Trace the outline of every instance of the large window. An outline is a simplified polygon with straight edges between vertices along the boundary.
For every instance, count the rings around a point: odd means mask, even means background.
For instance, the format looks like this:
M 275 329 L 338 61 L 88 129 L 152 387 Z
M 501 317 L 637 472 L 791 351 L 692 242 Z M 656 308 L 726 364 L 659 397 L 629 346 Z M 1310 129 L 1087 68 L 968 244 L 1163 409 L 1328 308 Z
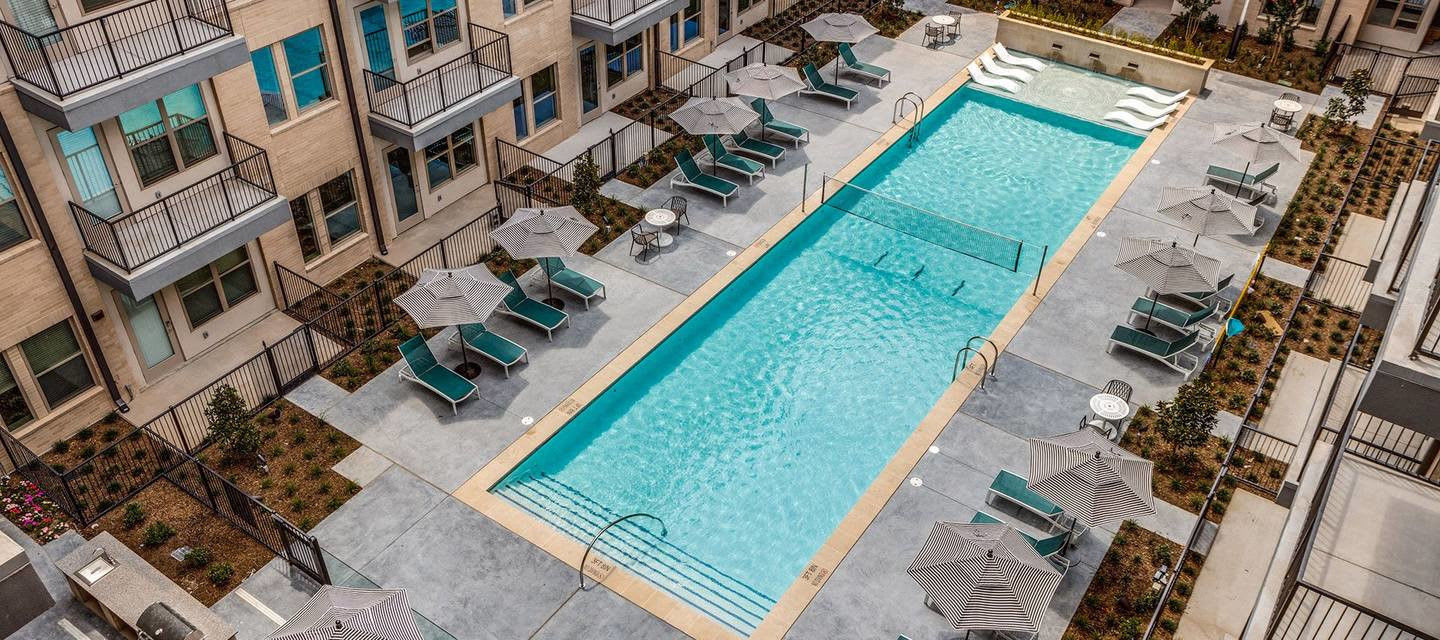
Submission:
M 52 409 L 81 392 L 93 386 L 93 378 L 70 323 L 66 319 L 21 342 L 21 349 L 32 374 L 48 405 Z
M 1371 11 L 1368 20 L 1369 24 L 1409 31 L 1416 31 L 1419 26 L 1427 5 L 1427 0 L 1378 0 Z
M 176 284 L 186 314 L 192 329 L 200 326 L 257 292 L 258 288 L 247 250 L 243 246 L 211 263 L 179 279 Z
M 15 193 L 4 165 L 0 163 L 0 252 L 29 239 L 30 235 L 27 227 Z M 0 378 L 0 385 L 3 385 L 3 378 Z M 0 395 L 3 395 L 3 389 L 0 389 Z M 2 421 L 4 415 L 0 415 Z
M 154 101 L 122 113 L 118 118 L 126 146 L 130 153 L 142 185 L 148 185 L 216 155 L 218 151 L 210 125 L 207 111 L 199 86 L 192 85 Z
M 333 98 L 328 62 L 321 28 L 317 26 L 285 39 L 279 43 L 252 52 L 252 61 L 268 121 L 273 127 L 320 103 Z
M 474 124 L 464 127 L 449 136 L 426 147 L 424 155 L 429 188 L 433 190 L 448 182 L 456 176 L 476 166 L 477 158 Z
M 72 131 L 58 130 L 55 134 L 56 143 L 62 157 L 78 203 L 91 213 L 103 218 L 111 218 L 121 213 L 122 205 L 111 172 L 94 127 Z
M 606 45 L 605 49 L 606 61 L 606 81 L 607 89 L 643 72 L 644 64 L 644 36 L 643 32 L 631 37 L 619 45 Z
M 326 254 L 343 241 L 362 231 L 353 171 L 348 171 L 305 194 L 290 201 L 290 206 L 303 258 L 308 262 Z
M 0 425 L 7 429 L 13 431 L 33 420 L 34 415 L 25 398 L 11 369 L 5 361 L 4 357 L 0 354 Z
M 701 36 L 701 19 L 703 7 L 701 0 L 691 0 L 688 6 L 670 17 L 670 27 L 669 31 L 670 51 L 675 51 Z
M 556 95 L 557 80 L 555 64 L 531 76 L 530 83 L 532 111 L 534 126 L 537 129 L 559 118 L 558 99 Z
M 412 57 L 427 54 L 459 40 L 457 0 L 400 0 L 399 7 L 407 55 Z

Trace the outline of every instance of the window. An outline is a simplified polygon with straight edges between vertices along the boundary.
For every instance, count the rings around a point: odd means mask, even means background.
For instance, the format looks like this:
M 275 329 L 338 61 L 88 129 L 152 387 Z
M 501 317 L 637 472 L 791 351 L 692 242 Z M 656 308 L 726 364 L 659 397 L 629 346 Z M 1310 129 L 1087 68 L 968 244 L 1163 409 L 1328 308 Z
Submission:
M 124 1 L 125 0 L 81 0 L 81 6 L 84 11 L 88 12 L 114 5 Z
M 185 312 L 192 328 L 196 328 L 219 315 L 255 293 L 258 289 L 246 247 L 240 247 L 215 261 L 183 277 L 176 282 L 176 288 L 180 295 Z
M 9 0 L 10 8 L 17 25 L 31 34 L 42 35 L 56 30 L 57 24 L 48 0 Z
M 30 238 L 17 198 L 4 166 L 0 164 L 0 251 L 16 245 Z M 3 396 L 3 377 L 0 378 L 0 396 Z M 3 414 L 3 407 L 0 407 L 0 414 Z M 0 415 L 0 421 L 3 421 L 3 415 Z M 1 377 L 5 373 L 0 370 Z
M 459 40 L 457 0 L 400 0 L 399 7 L 401 18 L 401 26 L 408 56 L 424 55 Z
M 324 254 L 315 228 L 307 195 L 290 201 L 290 206 L 303 258 L 308 263 Z
M 360 12 L 360 22 L 367 55 L 367 62 L 369 71 L 394 80 L 394 66 L 384 5 L 378 4 L 369 7 Z
M 532 112 L 534 127 L 538 129 L 557 119 L 559 114 L 558 100 L 556 94 L 556 65 L 551 66 L 531 76 L 530 81 Z
M 752 0 L 736 0 L 736 14 L 738 15 L 743 13 L 752 6 L 753 3 Z
M 1426 7 L 1426 0 L 1380 0 L 1375 3 L 1368 20 L 1369 24 L 1409 31 L 1417 31 Z
M 9 430 L 13 431 L 33 420 L 34 416 L 10 368 L 1 355 L 0 357 L 0 425 Z
M 118 118 L 121 130 L 142 185 L 148 185 L 176 173 L 218 153 L 202 94 L 197 84 L 163 96 L 160 100 L 123 112 Z
M 100 146 L 94 127 L 73 131 L 56 131 L 56 143 L 65 162 L 66 169 L 79 204 L 94 215 L 108 219 L 121 213 L 122 207 L 106 158 Z
M 93 385 L 93 379 L 78 342 L 67 319 L 23 341 L 20 346 L 32 373 L 47 403 L 52 409 Z
M 688 6 L 670 17 L 670 48 L 672 52 L 700 37 L 701 33 L 701 19 L 703 6 L 701 0 L 691 0 Z
M 432 191 L 477 164 L 477 157 L 473 123 L 464 127 L 449 136 L 425 148 L 425 160 L 428 183 Z
M 1315 25 L 1319 17 L 1320 11 L 1326 0 L 1307 0 L 1301 10 L 1301 14 L 1300 21 L 1302 24 Z
M 319 27 L 314 27 L 273 45 L 252 52 L 252 60 L 267 120 L 273 127 L 320 103 L 333 97 L 323 36 Z M 287 83 L 282 83 L 281 68 L 285 69 Z
M 606 61 L 606 82 L 607 88 L 620 83 L 636 74 L 643 72 L 644 54 L 644 36 L 643 32 L 633 36 L 619 45 L 606 45 L 605 49 Z
M 317 191 L 325 221 L 326 231 L 332 246 L 360 231 L 360 222 L 352 171 L 346 173 L 319 186 Z
M 519 5 L 521 0 L 501 0 L 503 16 L 507 19 L 513 17 L 519 13 Z

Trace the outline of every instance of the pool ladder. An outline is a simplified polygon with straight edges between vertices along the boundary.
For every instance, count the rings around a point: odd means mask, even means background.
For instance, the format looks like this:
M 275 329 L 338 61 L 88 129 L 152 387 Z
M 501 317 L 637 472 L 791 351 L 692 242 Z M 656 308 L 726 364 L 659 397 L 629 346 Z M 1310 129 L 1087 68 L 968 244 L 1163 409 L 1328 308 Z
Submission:
M 952 375 L 952 382 L 958 379 L 959 375 L 969 364 L 971 354 L 979 358 L 984 364 L 979 386 L 983 390 L 987 378 L 994 379 L 999 356 L 998 346 L 990 339 L 983 336 L 976 335 L 971 337 L 957 354 Z M 994 360 L 986 356 L 983 350 L 986 346 L 990 347 Z M 980 341 L 979 347 L 975 346 L 976 340 Z
M 585 590 L 585 567 L 591 552 L 602 536 L 612 527 L 631 518 L 642 517 L 653 519 L 661 526 L 661 537 L 668 535 L 668 529 L 659 517 L 643 512 L 636 512 L 613 519 L 598 531 L 587 545 L 579 567 L 579 576 L 580 590 Z
M 892 124 L 897 124 L 906 119 L 906 104 L 911 107 L 910 113 L 913 117 L 914 124 L 907 133 L 907 143 L 912 147 L 918 140 L 919 126 L 925 114 L 925 103 L 923 98 L 914 92 L 910 91 L 901 96 L 894 104 L 892 115 Z

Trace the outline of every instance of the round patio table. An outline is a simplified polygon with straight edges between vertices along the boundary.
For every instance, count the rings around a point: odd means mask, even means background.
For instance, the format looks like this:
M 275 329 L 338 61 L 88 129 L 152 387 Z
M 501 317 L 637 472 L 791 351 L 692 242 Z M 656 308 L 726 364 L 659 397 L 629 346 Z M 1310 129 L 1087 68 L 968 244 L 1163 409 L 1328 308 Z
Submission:
M 1292 114 L 1297 113 L 1303 109 L 1303 105 L 1296 101 L 1287 99 L 1279 99 L 1274 101 L 1273 105 L 1276 110 Z
M 936 15 L 931 17 L 931 21 L 942 28 L 947 35 L 958 35 L 958 21 L 954 16 L 948 15 Z
M 1118 435 L 1120 422 L 1130 415 L 1130 406 L 1126 401 L 1118 396 L 1107 393 L 1099 393 L 1091 397 L 1089 404 L 1092 413 L 1105 428 L 1101 430 L 1104 435 L 1112 440 Z
M 659 234 L 656 242 L 657 246 L 664 247 L 671 245 L 674 241 L 674 237 L 664 231 L 677 222 L 677 216 L 673 211 L 663 208 L 651 209 L 644 217 L 645 222 L 659 229 Z

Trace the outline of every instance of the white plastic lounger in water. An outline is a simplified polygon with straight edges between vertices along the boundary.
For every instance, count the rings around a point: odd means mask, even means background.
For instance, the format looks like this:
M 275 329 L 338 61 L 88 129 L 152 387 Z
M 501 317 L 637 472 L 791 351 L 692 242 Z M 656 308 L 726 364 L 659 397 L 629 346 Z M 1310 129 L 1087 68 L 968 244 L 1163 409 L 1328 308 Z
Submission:
M 1149 121 L 1143 120 L 1130 112 L 1117 110 L 1105 114 L 1104 119 L 1120 122 L 1134 128 L 1146 131 L 1149 131 L 1163 124 L 1168 120 L 1168 116 L 1159 117 Z
M 1188 96 L 1188 89 L 1177 94 L 1169 95 L 1145 86 L 1138 86 L 1130 89 L 1126 92 L 1128 95 L 1140 97 L 1163 105 L 1168 105 L 1177 104 Z
M 1167 116 L 1173 113 L 1180 107 L 1177 103 L 1162 107 L 1156 107 L 1134 98 L 1129 98 L 1118 101 L 1114 106 L 1119 109 L 1126 109 L 1153 118 Z
M 1008 92 L 1014 93 L 1019 91 L 1020 87 L 1015 81 L 1007 79 L 992 77 L 984 73 L 974 61 L 966 65 L 972 80 L 982 85 L 995 88 L 1002 89 Z
M 1046 64 L 1035 58 L 1017 56 L 1011 53 L 1005 48 L 1003 44 L 996 42 L 993 48 L 996 57 L 1001 61 L 1009 65 L 1028 68 L 1037 72 L 1042 71 L 1046 68 Z
M 1015 68 L 1008 68 L 1000 65 L 990 53 L 985 53 L 980 57 L 980 61 L 985 71 L 992 75 L 1004 78 L 1010 78 L 1023 83 L 1029 82 L 1033 77 L 1032 73 Z

